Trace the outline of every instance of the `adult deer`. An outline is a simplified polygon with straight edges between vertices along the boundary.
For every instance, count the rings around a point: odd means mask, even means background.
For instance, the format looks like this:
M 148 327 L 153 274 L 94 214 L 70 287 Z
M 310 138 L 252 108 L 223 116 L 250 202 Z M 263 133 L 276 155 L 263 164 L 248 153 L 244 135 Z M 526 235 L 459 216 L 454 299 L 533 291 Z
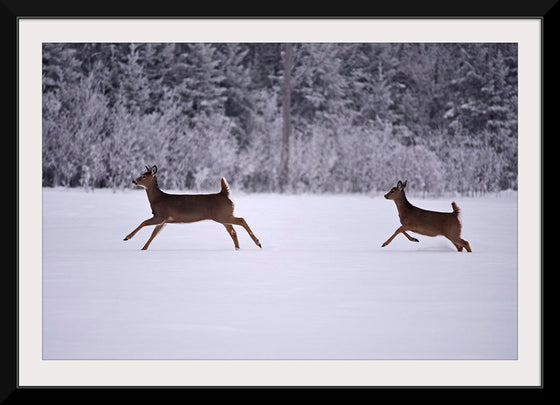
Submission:
M 143 226 L 155 225 L 155 228 L 142 250 L 146 250 L 152 241 L 166 223 L 189 223 L 204 220 L 213 220 L 223 224 L 234 243 L 236 250 L 239 246 L 237 235 L 232 225 L 239 225 L 245 228 L 256 245 L 262 248 L 260 243 L 251 230 L 244 218 L 233 216 L 234 204 L 229 197 L 230 189 L 225 179 L 221 178 L 221 191 L 214 194 L 169 194 L 160 190 L 156 179 L 157 165 L 150 168 L 146 165 L 146 172 L 132 181 L 135 185 L 145 188 L 152 211 L 153 217 L 144 221 L 140 225 L 124 238 L 125 241 L 131 239 Z
M 460 211 L 455 202 L 451 203 L 453 212 L 439 212 L 426 210 L 413 206 L 407 199 L 404 190 L 408 181 L 402 182 L 399 180 L 396 186 L 391 189 L 384 197 L 394 201 L 397 207 L 401 225 L 388 240 L 383 243 L 382 247 L 387 246 L 400 232 L 411 241 L 418 242 L 418 239 L 410 236 L 407 231 L 413 232 L 428 236 L 435 236 L 442 235 L 449 239 L 454 245 L 458 251 L 462 251 L 464 247 L 468 252 L 472 252 L 468 241 L 461 238 L 461 223 L 459 220 L 459 215 Z

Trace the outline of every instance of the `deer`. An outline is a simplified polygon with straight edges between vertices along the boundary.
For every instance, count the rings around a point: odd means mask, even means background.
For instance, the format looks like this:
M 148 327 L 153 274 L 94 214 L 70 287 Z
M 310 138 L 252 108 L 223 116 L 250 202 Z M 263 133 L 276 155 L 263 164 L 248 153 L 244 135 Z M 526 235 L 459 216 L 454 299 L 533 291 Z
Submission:
M 469 242 L 461 238 L 461 233 L 462 225 L 459 219 L 460 209 L 454 201 L 451 204 L 453 212 L 439 212 L 422 209 L 411 204 L 406 197 L 405 192 L 405 188 L 407 184 L 407 179 L 404 183 L 399 180 L 396 187 L 392 187 L 384 197 L 395 202 L 400 220 L 401 225 L 388 240 L 383 243 L 382 247 L 387 246 L 400 232 L 412 242 L 419 242 L 417 239 L 409 235 L 407 231 L 433 237 L 441 235 L 450 240 L 460 253 L 464 247 L 467 252 L 472 252 Z
M 221 178 L 221 189 L 218 193 L 210 194 L 171 194 L 164 192 L 159 188 L 156 175 L 158 166 L 154 165 L 150 168 L 146 165 L 146 171 L 137 178 L 132 180 L 132 184 L 145 188 L 152 212 L 152 217 L 143 221 L 140 225 L 125 237 L 123 241 L 128 241 L 141 229 L 146 226 L 156 225 L 150 237 L 141 250 L 147 250 L 152 241 L 167 223 L 191 223 L 206 220 L 212 220 L 223 225 L 232 239 L 236 250 L 240 249 L 236 231 L 232 225 L 239 225 L 243 227 L 258 247 L 263 247 L 252 231 L 244 218 L 234 216 L 234 204 L 230 197 L 230 188 L 225 178 Z

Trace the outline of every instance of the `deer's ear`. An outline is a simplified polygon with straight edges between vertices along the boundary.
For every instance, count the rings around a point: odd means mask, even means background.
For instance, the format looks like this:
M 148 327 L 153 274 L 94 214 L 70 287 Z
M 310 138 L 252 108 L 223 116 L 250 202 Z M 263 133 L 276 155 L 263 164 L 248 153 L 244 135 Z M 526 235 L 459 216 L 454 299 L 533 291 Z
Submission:
M 154 173 L 154 176 L 157 172 L 157 166 L 155 165 L 153 167 L 152 165 L 151 171 L 153 175 Z
M 402 190 L 404 187 L 403 183 L 399 180 L 397 184 L 397 188 L 400 190 Z
M 405 180 L 403 184 L 402 182 L 402 188 L 404 189 L 405 188 L 407 184 L 407 180 Z

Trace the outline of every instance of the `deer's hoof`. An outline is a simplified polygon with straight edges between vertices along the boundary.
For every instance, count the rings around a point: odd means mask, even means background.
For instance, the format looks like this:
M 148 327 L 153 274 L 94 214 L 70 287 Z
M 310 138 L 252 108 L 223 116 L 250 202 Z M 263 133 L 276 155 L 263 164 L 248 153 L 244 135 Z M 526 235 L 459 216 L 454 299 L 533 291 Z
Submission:
M 412 241 L 415 242 L 419 242 L 419 240 L 415 238 L 413 238 Z
M 262 246 L 260 242 L 258 244 L 259 248 L 262 248 Z
M 130 239 L 126 237 L 122 240 L 125 241 L 129 240 Z

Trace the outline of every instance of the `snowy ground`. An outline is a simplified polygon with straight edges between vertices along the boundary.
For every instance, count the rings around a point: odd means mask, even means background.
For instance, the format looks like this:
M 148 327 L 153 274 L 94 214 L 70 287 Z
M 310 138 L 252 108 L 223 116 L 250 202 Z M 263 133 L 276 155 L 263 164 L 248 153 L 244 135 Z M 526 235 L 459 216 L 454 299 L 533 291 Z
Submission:
M 144 190 L 122 192 L 43 189 L 43 359 L 517 359 L 517 194 L 498 197 L 454 198 L 462 211 L 463 238 L 469 241 L 474 253 L 458 253 L 448 239 L 417 236 L 421 243 L 411 243 L 401 234 L 386 248 L 380 246 L 399 226 L 395 204 L 378 196 L 293 196 L 232 194 L 237 215 L 245 218 L 264 247 L 259 250 L 242 228 L 237 228 L 241 249 L 236 251 L 223 225 L 212 222 L 167 225 L 153 241 L 148 251 L 140 251 L 154 227 L 145 227 L 131 241 L 122 239 L 151 214 Z M 451 198 L 429 200 L 409 198 L 412 203 L 427 209 L 450 211 Z

